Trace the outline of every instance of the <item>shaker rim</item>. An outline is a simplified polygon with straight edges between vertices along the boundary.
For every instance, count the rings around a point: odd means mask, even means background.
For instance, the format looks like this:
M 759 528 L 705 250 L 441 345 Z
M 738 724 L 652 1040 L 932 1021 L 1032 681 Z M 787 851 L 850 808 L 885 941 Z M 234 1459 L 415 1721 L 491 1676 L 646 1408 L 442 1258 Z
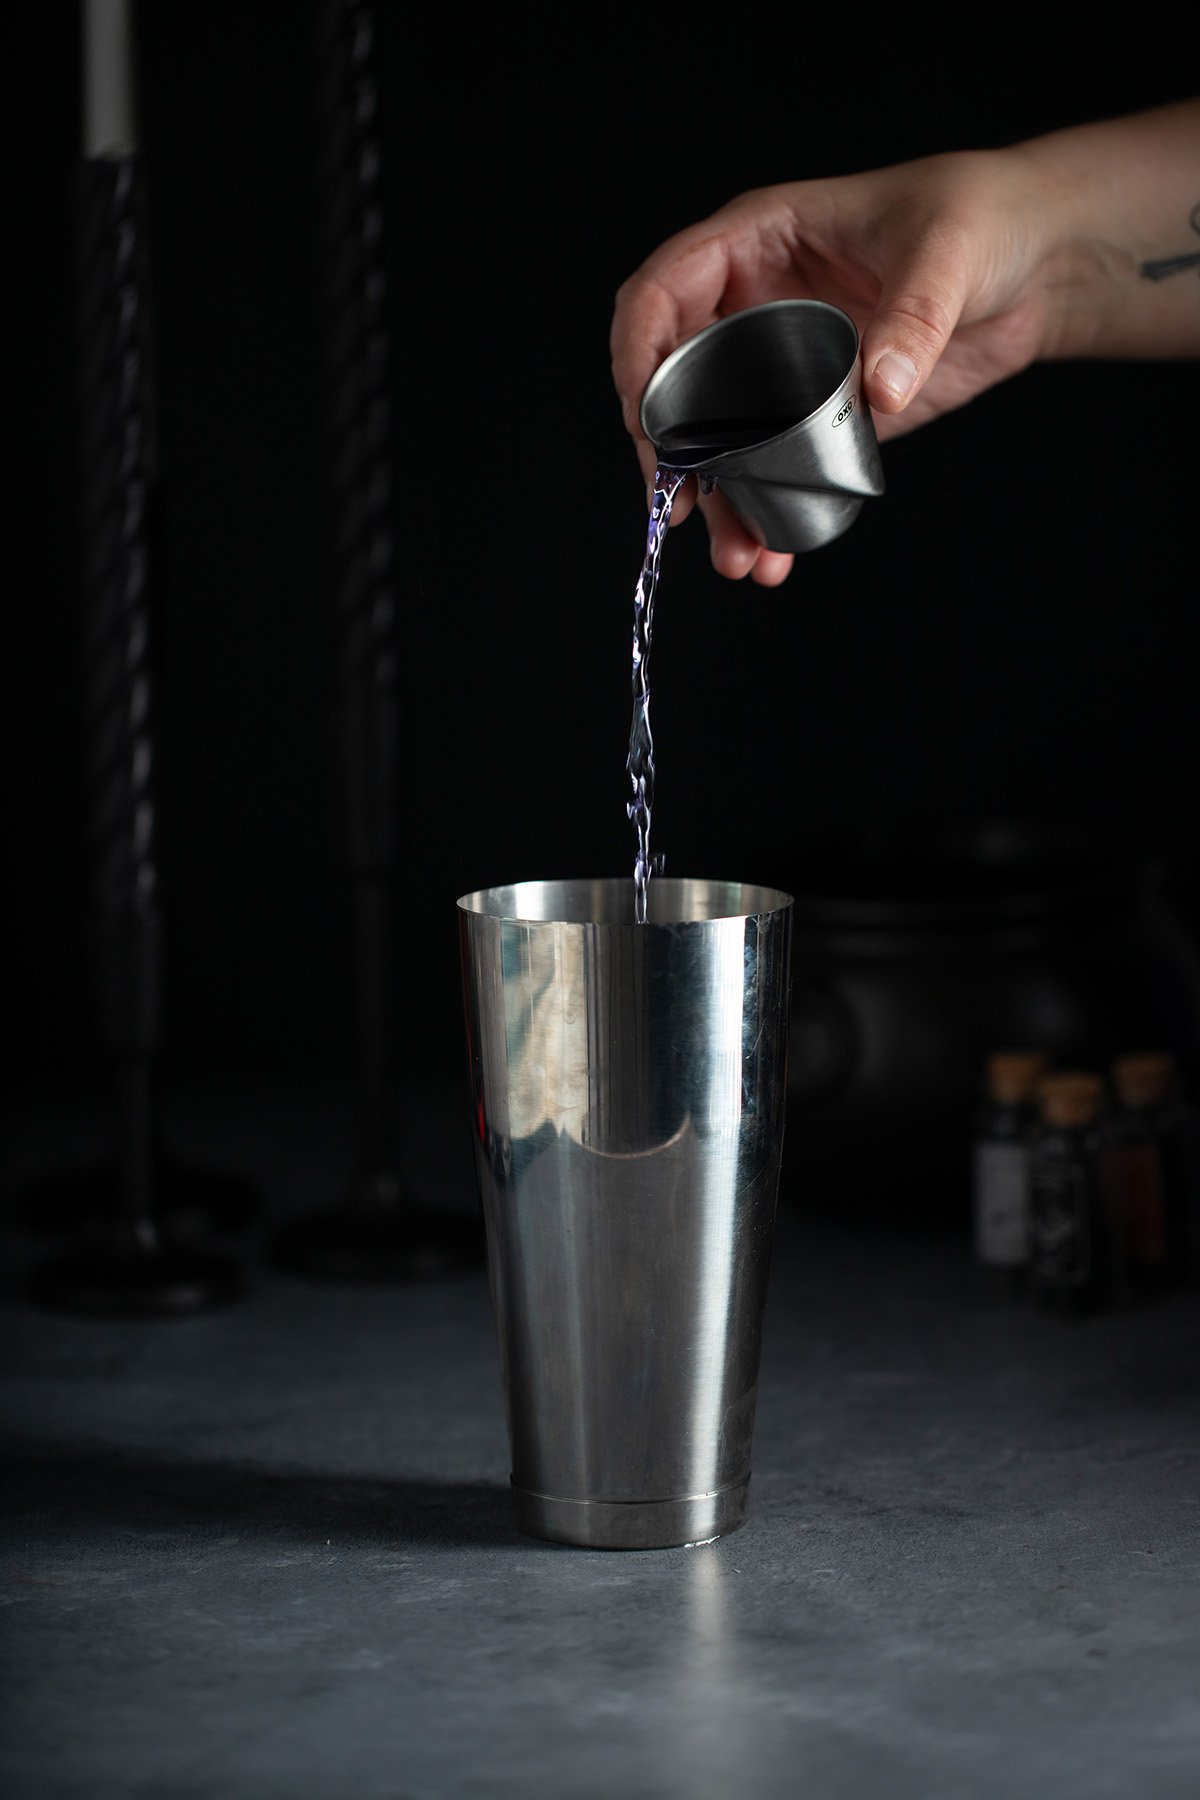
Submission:
M 501 923 L 557 924 L 647 928 L 634 920 L 634 883 L 631 875 L 613 877 L 528 880 L 482 888 L 457 898 L 459 914 L 489 918 Z M 779 888 L 751 882 L 657 875 L 649 883 L 650 928 L 666 926 L 673 929 L 714 924 L 785 912 L 793 907 L 793 896 Z

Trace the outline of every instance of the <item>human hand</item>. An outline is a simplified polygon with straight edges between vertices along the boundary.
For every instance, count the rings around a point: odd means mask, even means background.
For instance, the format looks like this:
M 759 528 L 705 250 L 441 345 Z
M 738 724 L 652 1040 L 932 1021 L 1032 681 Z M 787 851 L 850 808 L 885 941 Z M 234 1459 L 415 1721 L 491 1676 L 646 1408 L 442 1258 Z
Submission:
M 746 307 L 783 298 L 818 298 L 838 305 L 854 319 L 862 342 L 865 395 L 873 410 L 881 442 L 959 406 L 1051 350 L 1054 306 L 1037 173 L 1018 152 L 970 152 L 938 156 L 861 175 L 781 185 L 741 195 L 708 219 L 670 238 L 624 283 L 617 296 L 611 334 L 613 377 L 647 483 L 654 475 L 655 453 L 641 431 L 637 412 L 647 380 L 671 350 L 717 319 Z M 698 504 L 709 529 L 713 566 L 728 577 L 774 586 L 787 578 L 794 558 L 759 546 L 718 491 L 698 496 L 692 479 L 675 502 L 673 523 Z
M 1000 150 L 940 155 L 848 177 L 787 184 L 749 192 L 659 247 L 617 295 L 611 334 L 614 379 L 646 480 L 654 474 L 654 451 L 641 434 L 637 413 L 646 382 L 667 354 L 718 317 L 772 299 L 810 296 L 837 304 L 855 320 L 862 344 L 865 393 L 883 441 L 961 405 L 1038 358 L 1200 357 L 1200 312 L 1194 297 L 1195 170 L 1200 159 L 1200 96 L 1124 117 L 1067 128 Z M 708 526 L 714 565 L 723 574 L 774 587 L 786 577 L 794 559 L 758 546 L 716 491 L 698 500 Z M 696 499 L 694 479 L 676 499 L 673 523 L 684 518 Z

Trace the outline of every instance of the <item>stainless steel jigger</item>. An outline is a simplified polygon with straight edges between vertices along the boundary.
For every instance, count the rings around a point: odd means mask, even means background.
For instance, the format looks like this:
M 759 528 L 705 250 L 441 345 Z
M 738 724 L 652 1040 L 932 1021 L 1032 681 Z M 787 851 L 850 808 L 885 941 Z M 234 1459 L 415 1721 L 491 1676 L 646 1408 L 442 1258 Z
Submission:
M 732 883 L 657 877 L 650 883 L 648 922 L 635 923 L 632 880 L 546 881 L 483 890 L 458 900 L 478 1176 L 508 1415 L 516 1523 L 534 1536 L 590 1547 L 651 1548 L 706 1541 L 739 1526 L 746 1512 L 761 1333 L 783 1137 L 792 901 L 778 890 Z
M 854 322 L 838 308 L 813 300 L 783 300 L 733 313 L 706 328 L 667 357 L 648 383 L 641 405 L 641 424 L 664 466 L 696 473 L 722 491 L 756 540 L 771 550 L 803 553 L 840 536 L 855 519 L 866 497 L 882 495 L 884 482 L 871 412 L 862 395 L 859 338 Z

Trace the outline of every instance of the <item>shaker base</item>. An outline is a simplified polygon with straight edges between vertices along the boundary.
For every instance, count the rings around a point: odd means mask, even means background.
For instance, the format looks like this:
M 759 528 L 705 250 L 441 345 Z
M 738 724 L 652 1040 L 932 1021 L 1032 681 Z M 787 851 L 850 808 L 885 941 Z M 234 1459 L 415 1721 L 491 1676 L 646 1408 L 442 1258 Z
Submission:
M 562 1499 L 513 1486 L 515 1521 L 520 1530 L 535 1537 L 579 1547 L 630 1550 L 678 1547 L 703 1543 L 737 1529 L 747 1516 L 749 1476 L 739 1482 L 713 1492 L 657 1501 L 614 1501 Z

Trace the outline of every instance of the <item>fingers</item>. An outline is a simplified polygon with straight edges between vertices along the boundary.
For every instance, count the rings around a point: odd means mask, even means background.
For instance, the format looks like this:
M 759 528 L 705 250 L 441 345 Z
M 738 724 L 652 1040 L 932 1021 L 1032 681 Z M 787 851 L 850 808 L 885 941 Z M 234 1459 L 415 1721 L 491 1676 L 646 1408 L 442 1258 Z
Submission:
M 751 536 L 722 495 L 715 490 L 709 494 L 699 496 L 698 503 L 709 533 L 711 560 L 716 571 L 731 580 L 741 581 L 749 574 L 757 585 L 773 588 L 781 584 L 791 572 L 794 560 L 792 555 L 767 550 Z
M 635 446 L 645 485 L 647 509 L 652 505 L 658 461 L 654 447 L 644 438 L 640 438 Z M 698 484 L 694 478 L 688 478 L 675 497 L 672 506 L 670 523 L 672 527 L 682 522 L 691 511 L 695 503 Z
M 967 247 L 959 236 L 945 228 L 919 242 L 915 254 L 905 256 L 888 270 L 874 314 L 864 331 L 862 347 L 865 391 L 869 406 L 884 416 L 903 414 L 920 393 L 946 347 L 962 313 L 968 289 L 969 267 Z
M 782 584 L 791 572 L 795 558 L 790 554 L 776 553 L 763 548 L 751 572 L 752 578 L 756 585 L 769 588 L 774 588 Z
M 620 400 L 625 426 L 633 438 L 649 498 L 657 465 L 656 452 L 641 430 L 639 412 L 642 394 L 651 376 L 676 347 L 721 316 L 739 260 L 749 255 L 758 228 L 752 207 L 744 219 L 733 217 L 737 207 L 727 207 L 719 214 L 679 233 L 660 246 L 618 291 L 610 335 L 613 380 Z M 684 521 L 698 501 L 709 531 L 712 565 L 727 578 L 740 581 L 748 575 L 760 586 L 775 587 L 785 580 L 794 563 L 791 556 L 765 550 L 748 533 L 720 494 L 699 497 L 695 480 L 688 480 L 673 504 L 671 526 Z
M 661 362 L 686 338 L 690 337 L 716 318 L 729 275 L 731 245 L 711 227 L 699 225 L 668 239 L 621 287 L 617 295 L 610 335 L 613 377 L 626 427 L 636 441 L 643 442 L 637 411 L 646 385 Z

